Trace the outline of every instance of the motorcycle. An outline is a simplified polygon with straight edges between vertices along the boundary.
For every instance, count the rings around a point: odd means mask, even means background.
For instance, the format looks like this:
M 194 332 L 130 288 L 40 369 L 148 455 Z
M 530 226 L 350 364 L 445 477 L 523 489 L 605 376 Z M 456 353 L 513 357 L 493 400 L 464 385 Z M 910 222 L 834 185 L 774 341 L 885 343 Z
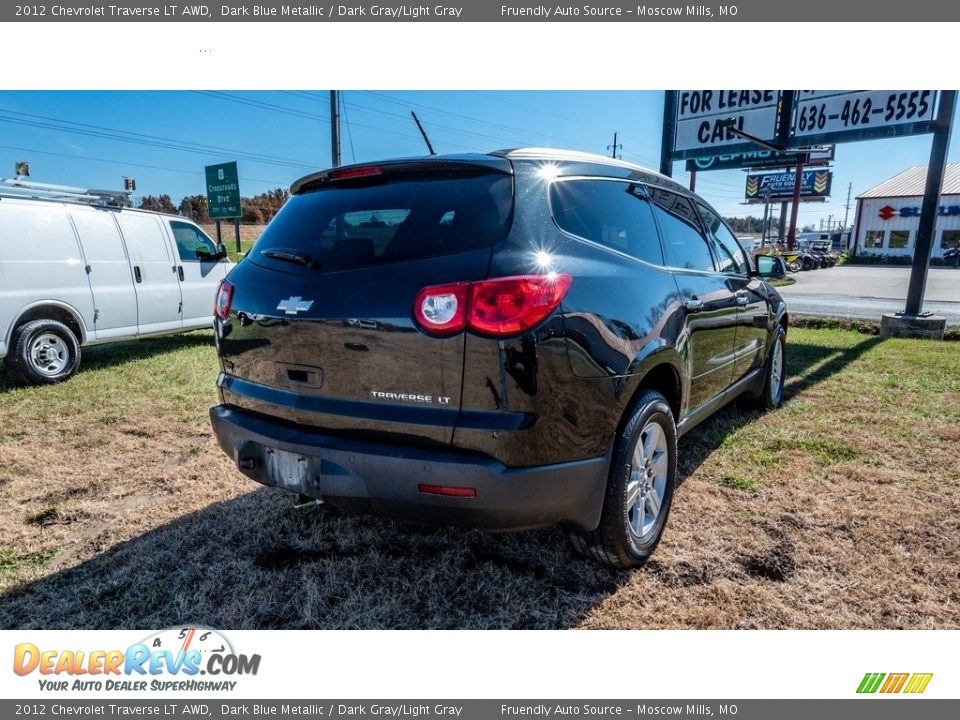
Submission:
M 960 267 L 960 246 L 955 246 L 944 251 L 943 256 L 942 256 L 945 263 L 949 263 L 952 261 L 954 269 Z

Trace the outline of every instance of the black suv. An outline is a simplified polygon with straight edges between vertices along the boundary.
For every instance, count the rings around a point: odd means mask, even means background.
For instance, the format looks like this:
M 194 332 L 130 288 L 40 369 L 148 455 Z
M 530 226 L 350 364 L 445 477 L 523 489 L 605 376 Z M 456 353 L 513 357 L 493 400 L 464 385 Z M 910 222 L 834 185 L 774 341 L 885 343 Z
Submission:
M 761 278 L 776 273 L 776 258 L 758 257 L 756 268 L 722 220 L 705 202 L 669 178 L 628 163 L 580 153 L 527 149 L 474 155 L 436 156 L 338 168 L 312 174 L 292 184 L 291 198 L 218 290 L 215 329 L 222 370 L 218 382 L 222 404 L 211 408 L 212 425 L 221 446 L 247 477 L 340 507 L 430 523 L 503 530 L 562 523 L 575 531 L 576 544 L 597 558 L 622 568 L 642 564 L 659 542 L 670 508 L 677 470 L 677 438 L 732 399 L 746 393 L 769 409 L 781 403 L 787 316 L 783 299 Z

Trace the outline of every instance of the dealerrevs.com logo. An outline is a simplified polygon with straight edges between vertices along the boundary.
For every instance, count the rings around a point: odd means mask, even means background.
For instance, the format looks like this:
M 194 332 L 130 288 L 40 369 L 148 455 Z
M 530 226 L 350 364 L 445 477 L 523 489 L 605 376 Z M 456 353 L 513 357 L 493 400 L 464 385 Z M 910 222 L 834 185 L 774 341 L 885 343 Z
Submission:
M 237 653 L 229 641 L 218 631 L 195 627 L 181 627 L 162 631 L 120 650 L 47 649 L 28 642 L 16 645 L 14 649 L 14 674 L 25 677 L 36 674 L 40 689 L 46 691 L 107 691 L 111 692 L 176 691 L 233 691 L 238 683 L 235 677 L 257 675 L 262 656 Z

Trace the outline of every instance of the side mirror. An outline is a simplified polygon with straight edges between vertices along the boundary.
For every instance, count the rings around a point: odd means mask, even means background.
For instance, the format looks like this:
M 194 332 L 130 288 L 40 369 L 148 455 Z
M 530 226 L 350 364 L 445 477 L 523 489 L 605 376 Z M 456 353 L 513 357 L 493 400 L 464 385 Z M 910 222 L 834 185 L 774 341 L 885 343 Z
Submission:
M 763 255 L 759 255 L 755 257 L 757 268 L 757 275 L 762 278 L 771 279 L 782 278 L 786 276 L 786 269 L 785 264 L 782 258 L 777 256 Z
M 225 245 L 222 243 L 218 243 L 216 247 L 216 253 L 211 254 L 204 248 L 198 248 L 196 251 L 197 259 L 203 262 L 219 262 L 227 257 L 227 251 Z

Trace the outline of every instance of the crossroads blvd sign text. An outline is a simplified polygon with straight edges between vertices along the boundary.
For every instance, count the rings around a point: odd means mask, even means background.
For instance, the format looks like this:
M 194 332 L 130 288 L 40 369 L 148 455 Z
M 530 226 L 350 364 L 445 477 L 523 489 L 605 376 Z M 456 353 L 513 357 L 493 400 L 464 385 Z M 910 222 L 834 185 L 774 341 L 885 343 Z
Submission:
M 236 162 L 205 166 L 206 185 L 209 217 L 214 219 L 238 218 L 242 216 L 241 200 Z

